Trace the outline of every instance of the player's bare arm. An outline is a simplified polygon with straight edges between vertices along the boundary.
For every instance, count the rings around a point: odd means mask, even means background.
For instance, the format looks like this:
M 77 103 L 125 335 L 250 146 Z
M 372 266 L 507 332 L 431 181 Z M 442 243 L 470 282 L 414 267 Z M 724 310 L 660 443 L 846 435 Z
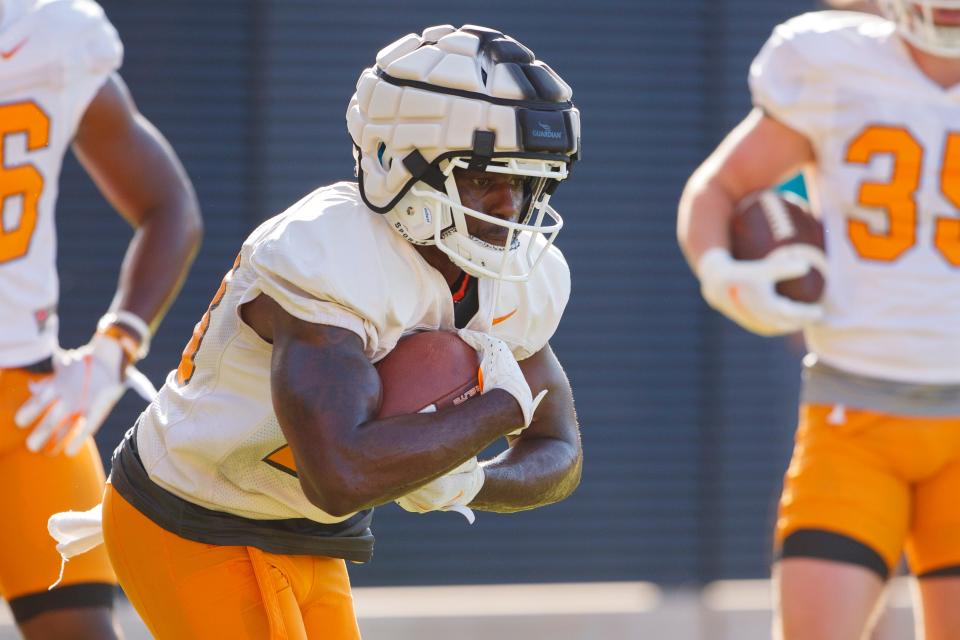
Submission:
M 539 352 L 520 362 L 520 366 L 534 394 L 546 389 L 548 393 L 538 407 L 530 426 L 517 437 L 510 437 L 511 447 L 484 465 L 485 481 L 479 494 L 470 504 L 471 508 L 489 511 L 510 512 L 534 508 L 562 500 L 571 494 L 579 483 L 582 465 L 582 449 L 570 383 L 561 365 L 548 343 Z
M 123 81 L 113 73 L 93 99 L 81 120 L 73 146 L 75 154 L 108 201 L 136 230 L 123 264 L 113 308 L 130 311 L 155 329 L 180 287 L 200 243 L 202 226 L 197 200 L 188 177 L 172 149 L 159 131 L 139 113 Z
M 82 349 L 61 352 L 55 363 L 56 375 L 34 389 L 34 395 L 17 411 L 16 422 L 22 429 L 34 425 L 26 443 L 29 450 L 55 453 L 63 448 L 69 456 L 77 454 L 87 435 L 94 434 L 124 391 L 127 367 L 146 355 L 151 335 L 179 289 L 199 245 L 201 233 L 200 213 L 192 187 L 176 155 L 160 133 L 138 112 L 121 78 L 112 72 L 88 106 L 79 123 L 73 145 L 76 156 L 112 206 L 136 228 L 121 270 L 118 287 L 109 313 L 102 317 L 92 342 Z M 143 396 L 152 395 L 149 383 L 140 382 L 137 387 Z M 93 366 L 84 365 L 84 354 L 91 353 Z
M 815 159 L 814 151 L 808 139 L 800 133 L 755 108 L 723 141 L 692 175 L 686 185 L 680 201 L 677 232 L 680 245 L 690 266 L 694 269 L 701 257 L 709 248 L 728 246 L 728 226 L 736 203 L 751 192 L 770 187 Z
M 390 501 L 453 469 L 500 437 L 524 424 L 518 403 L 506 392 L 494 390 L 459 406 L 431 414 L 410 414 L 376 421 L 381 392 L 379 376 L 364 354 L 360 339 L 347 329 L 304 322 L 292 316 L 263 294 L 243 308 L 243 319 L 273 345 L 271 381 L 274 409 L 297 464 L 301 485 L 310 502 L 332 515 L 344 515 Z

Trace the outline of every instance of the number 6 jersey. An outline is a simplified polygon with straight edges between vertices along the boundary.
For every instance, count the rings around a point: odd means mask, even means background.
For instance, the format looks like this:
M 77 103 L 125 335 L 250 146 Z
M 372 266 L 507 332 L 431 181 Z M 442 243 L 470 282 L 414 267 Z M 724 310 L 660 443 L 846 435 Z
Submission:
M 754 103 L 769 115 L 808 137 L 816 154 L 816 166 L 807 172 L 813 204 L 824 224 L 829 268 L 823 321 L 808 329 L 806 336 L 809 350 L 827 364 L 853 374 L 909 383 L 960 384 L 960 85 L 945 90 L 926 77 L 915 64 L 891 22 L 868 14 L 827 11 L 802 15 L 779 26 L 751 66 L 750 77 Z
M 51 355 L 57 340 L 55 308 L 58 295 L 54 214 L 61 164 L 84 111 L 111 72 L 120 66 L 123 50 L 118 36 L 98 5 L 89 0 L 8 0 L 4 3 L 0 38 L 0 223 L 0 368 L 30 364 Z

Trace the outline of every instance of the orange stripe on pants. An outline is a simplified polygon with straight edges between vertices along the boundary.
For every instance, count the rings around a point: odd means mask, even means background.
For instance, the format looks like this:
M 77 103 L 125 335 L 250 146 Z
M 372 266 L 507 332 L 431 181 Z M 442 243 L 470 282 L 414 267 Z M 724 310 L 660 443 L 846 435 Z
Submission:
M 355 618 L 347 571 L 343 560 L 323 557 L 271 554 L 251 547 L 210 545 L 186 540 L 161 528 L 133 507 L 108 484 L 105 494 L 103 511 L 105 544 L 122 587 L 152 633 L 159 640 L 180 640 L 222 638 L 234 640 L 298 640 L 305 639 L 358 640 L 360 636 Z

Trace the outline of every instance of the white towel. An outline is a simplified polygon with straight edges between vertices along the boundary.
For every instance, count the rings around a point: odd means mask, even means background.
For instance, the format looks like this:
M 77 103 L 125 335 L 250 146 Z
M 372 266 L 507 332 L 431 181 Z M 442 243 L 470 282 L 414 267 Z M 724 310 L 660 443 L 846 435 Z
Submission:
M 102 517 L 102 504 L 98 503 L 95 507 L 83 512 L 70 511 L 53 514 L 48 521 L 48 530 L 50 534 L 57 542 L 56 548 L 62 558 L 60 574 L 57 580 L 49 589 L 55 588 L 62 580 L 66 561 L 94 548 L 103 543 Z

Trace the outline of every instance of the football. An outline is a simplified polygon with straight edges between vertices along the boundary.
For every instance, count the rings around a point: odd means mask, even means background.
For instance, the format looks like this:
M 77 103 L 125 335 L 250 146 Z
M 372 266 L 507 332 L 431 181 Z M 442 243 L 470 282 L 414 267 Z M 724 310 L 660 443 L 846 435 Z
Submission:
M 462 340 L 456 333 L 448 331 L 424 331 L 403 337 L 389 354 L 375 365 L 382 382 L 382 398 L 378 418 L 385 418 L 397 415 L 437 410 L 462 403 L 480 393 L 478 377 L 478 359 L 476 351 Z
M 738 204 L 731 222 L 730 235 L 731 256 L 739 260 L 754 260 L 761 259 L 777 248 L 792 244 L 807 244 L 825 250 L 823 227 L 798 196 L 770 191 L 762 191 L 749 196 Z M 779 282 L 776 286 L 777 293 L 798 302 L 815 303 L 822 298 L 825 283 L 823 274 L 812 268 L 806 275 Z

